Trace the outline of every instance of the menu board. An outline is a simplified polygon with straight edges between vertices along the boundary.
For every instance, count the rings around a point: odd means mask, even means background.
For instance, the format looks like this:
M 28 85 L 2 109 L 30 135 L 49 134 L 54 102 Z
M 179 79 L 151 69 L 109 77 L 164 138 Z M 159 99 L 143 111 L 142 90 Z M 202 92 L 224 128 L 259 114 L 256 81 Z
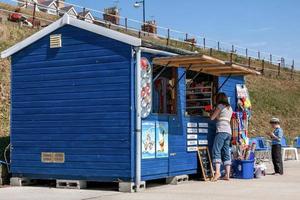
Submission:
M 199 147 L 198 150 L 198 155 L 201 172 L 202 178 L 205 181 L 211 180 L 213 177 L 214 173 L 213 168 L 209 151 L 208 147 Z

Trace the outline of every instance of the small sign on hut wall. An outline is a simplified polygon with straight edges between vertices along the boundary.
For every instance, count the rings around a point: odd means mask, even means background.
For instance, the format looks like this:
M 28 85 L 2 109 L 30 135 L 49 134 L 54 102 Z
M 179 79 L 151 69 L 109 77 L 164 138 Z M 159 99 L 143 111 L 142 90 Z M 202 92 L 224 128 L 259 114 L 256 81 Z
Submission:
M 197 128 L 187 128 L 187 133 L 198 133 L 198 132 Z
M 61 152 L 42 152 L 41 155 L 41 162 L 44 163 L 64 163 L 65 161 L 65 153 Z
M 157 121 L 156 124 L 156 157 L 159 158 L 168 157 L 168 122 Z
M 198 123 L 198 126 L 202 128 L 208 128 L 208 123 Z
M 188 122 L 187 125 L 188 128 L 197 128 L 197 123 Z
M 188 152 L 197 152 L 198 148 L 197 146 L 188 146 L 187 149 Z
M 191 139 L 197 139 L 197 134 L 187 134 L 187 138 L 188 140 Z
M 198 133 L 208 133 L 208 129 L 204 128 L 199 128 L 198 131 Z
M 142 159 L 150 159 L 155 158 L 155 130 L 156 126 L 155 125 L 155 121 L 143 121 L 142 124 Z

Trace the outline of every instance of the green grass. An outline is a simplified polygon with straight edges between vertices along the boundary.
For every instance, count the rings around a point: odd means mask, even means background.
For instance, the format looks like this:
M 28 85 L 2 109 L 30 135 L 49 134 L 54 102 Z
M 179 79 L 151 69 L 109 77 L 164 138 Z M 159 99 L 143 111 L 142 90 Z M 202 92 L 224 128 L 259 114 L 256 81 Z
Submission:
M 10 108 L 9 110 L 10 104 L 10 63 L 9 59 L 0 59 L 0 136 L 7 136 L 9 132 L 9 122 Z M 35 29 L 24 27 L 19 27 L 19 25 L 15 23 L 9 22 L 0 23 L 0 51 L 2 51 L 31 35 L 37 31 L 37 29 Z
M 264 135 L 268 131 L 270 131 L 269 121 L 271 117 L 279 117 L 281 121 L 281 124 L 286 134 L 290 139 L 298 135 L 300 136 L 300 96 L 300 82 L 296 81 L 277 79 L 271 77 L 255 76 L 249 76 L 247 79 L 247 84 L 252 102 L 253 108 L 253 116 L 250 127 L 250 132 L 255 135 Z

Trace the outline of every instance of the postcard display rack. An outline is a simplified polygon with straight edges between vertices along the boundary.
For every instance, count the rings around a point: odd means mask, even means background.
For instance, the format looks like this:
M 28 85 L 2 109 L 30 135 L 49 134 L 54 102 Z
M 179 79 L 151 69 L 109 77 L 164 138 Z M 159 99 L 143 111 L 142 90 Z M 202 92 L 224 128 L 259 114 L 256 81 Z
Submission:
M 205 137 L 208 132 L 208 123 L 200 123 L 188 122 L 187 125 L 187 151 L 190 152 L 197 152 L 199 146 L 206 146 L 208 145 L 208 141 L 207 139 L 203 139 L 203 137 L 201 137 L 201 135 Z

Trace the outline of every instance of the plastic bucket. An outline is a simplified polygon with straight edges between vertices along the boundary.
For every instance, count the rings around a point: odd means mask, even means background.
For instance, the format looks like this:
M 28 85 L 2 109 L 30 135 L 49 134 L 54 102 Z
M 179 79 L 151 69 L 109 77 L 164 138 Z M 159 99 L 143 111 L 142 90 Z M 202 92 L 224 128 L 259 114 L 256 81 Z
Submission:
M 233 166 L 233 174 L 235 178 L 244 179 L 253 179 L 254 177 L 254 160 L 235 160 Z

